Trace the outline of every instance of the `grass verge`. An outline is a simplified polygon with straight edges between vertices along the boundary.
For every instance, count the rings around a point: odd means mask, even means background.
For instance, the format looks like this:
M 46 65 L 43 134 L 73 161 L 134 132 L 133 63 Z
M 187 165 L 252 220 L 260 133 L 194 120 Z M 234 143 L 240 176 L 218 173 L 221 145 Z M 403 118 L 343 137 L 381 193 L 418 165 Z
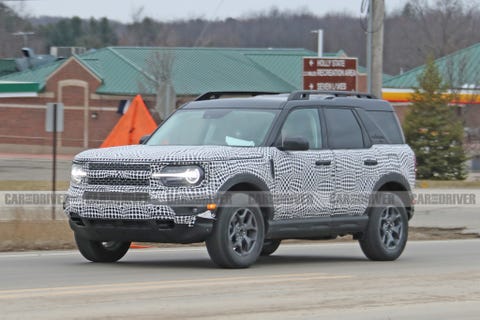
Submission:
M 480 181 L 475 181 L 455 180 L 416 180 L 416 188 L 425 188 L 448 189 L 473 189 L 480 188 Z
M 52 189 L 52 185 L 51 181 L 32 181 L 10 180 L 2 180 L 0 183 L 0 191 L 49 191 Z M 66 191 L 69 186 L 69 181 L 57 181 L 56 186 L 56 190 L 61 191 Z

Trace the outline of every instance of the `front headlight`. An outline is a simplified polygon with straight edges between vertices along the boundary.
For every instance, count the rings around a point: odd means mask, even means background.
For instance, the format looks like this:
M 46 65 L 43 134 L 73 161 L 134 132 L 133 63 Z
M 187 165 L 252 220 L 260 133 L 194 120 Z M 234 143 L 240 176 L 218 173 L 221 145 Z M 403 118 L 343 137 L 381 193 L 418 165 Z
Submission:
M 72 183 L 76 184 L 80 184 L 81 183 L 83 178 L 85 178 L 87 174 L 82 165 L 80 164 L 75 164 L 75 162 L 72 166 L 71 171 L 71 179 Z
M 159 179 L 166 186 L 192 186 L 197 185 L 203 180 L 204 176 L 204 172 L 202 168 L 198 166 L 165 166 L 160 172 L 151 174 L 153 179 Z

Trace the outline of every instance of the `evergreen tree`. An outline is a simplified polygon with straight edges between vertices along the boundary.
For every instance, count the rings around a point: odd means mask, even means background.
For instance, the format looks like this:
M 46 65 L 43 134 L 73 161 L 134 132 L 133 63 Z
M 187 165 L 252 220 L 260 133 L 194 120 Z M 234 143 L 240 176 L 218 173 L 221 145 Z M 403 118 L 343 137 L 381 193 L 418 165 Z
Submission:
M 442 84 L 442 78 L 434 61 L 433 57 L 429 57 L 423 73 L 418 76 L 419 87 L 415 89 L 412 99 L 413 103 L 410 107 L 404 123 L 404 130 L 407 142 L 415 152 L 417 161 L 417 178 L 424 179 L 449 180 L 466 178 L 466 170 L 465 166 L 466 156 L 463 146 L 463 125 L 454 113 L 449 103 L 451 97 L 445 94 L 447 90 L 446 86 Z

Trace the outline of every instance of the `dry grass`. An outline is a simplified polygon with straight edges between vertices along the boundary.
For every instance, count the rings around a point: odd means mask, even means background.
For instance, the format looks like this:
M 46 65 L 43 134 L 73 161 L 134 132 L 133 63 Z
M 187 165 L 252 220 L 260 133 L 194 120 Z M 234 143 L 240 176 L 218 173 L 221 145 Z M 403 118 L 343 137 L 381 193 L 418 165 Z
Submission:
M 75 248 L 73 237 L 73 233 L 68 225 L 68 221 L 34 221 L 16 220 L 10 221 L 0 222 L 0 251 L 44 250 L 67 249 Z
M 439 180 L 416 180 L 416 188 L 420 188 L 453 189 L 473 189 L 480 188 L 480 181 L 474 181 L 456 180 L 452 181 L 448 180 L 449 181 Z
M 52 186 L 51 181 L 31 181 L 9 180 L 2 180 L 0 183 L 0 191 L 50 191 Z M 56 191 L 66 191 L 69 186 L 69 181 L 57 181 L 56 186 Z

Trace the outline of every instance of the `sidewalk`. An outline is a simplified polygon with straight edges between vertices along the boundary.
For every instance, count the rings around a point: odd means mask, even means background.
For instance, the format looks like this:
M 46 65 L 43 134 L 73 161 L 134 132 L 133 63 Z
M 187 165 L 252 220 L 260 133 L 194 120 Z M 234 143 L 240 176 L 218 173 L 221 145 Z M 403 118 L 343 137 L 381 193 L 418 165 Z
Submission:
M 410 226 L 415 227 L 446 228 L 444 229 L 461 228 L 466 228 L 461 233 L 476 233 L 480 236 L 480 210 L 476 208 L 448 207 L 429 209 L 423 208 L 416 208 L 414 216 L 410 222 Z

